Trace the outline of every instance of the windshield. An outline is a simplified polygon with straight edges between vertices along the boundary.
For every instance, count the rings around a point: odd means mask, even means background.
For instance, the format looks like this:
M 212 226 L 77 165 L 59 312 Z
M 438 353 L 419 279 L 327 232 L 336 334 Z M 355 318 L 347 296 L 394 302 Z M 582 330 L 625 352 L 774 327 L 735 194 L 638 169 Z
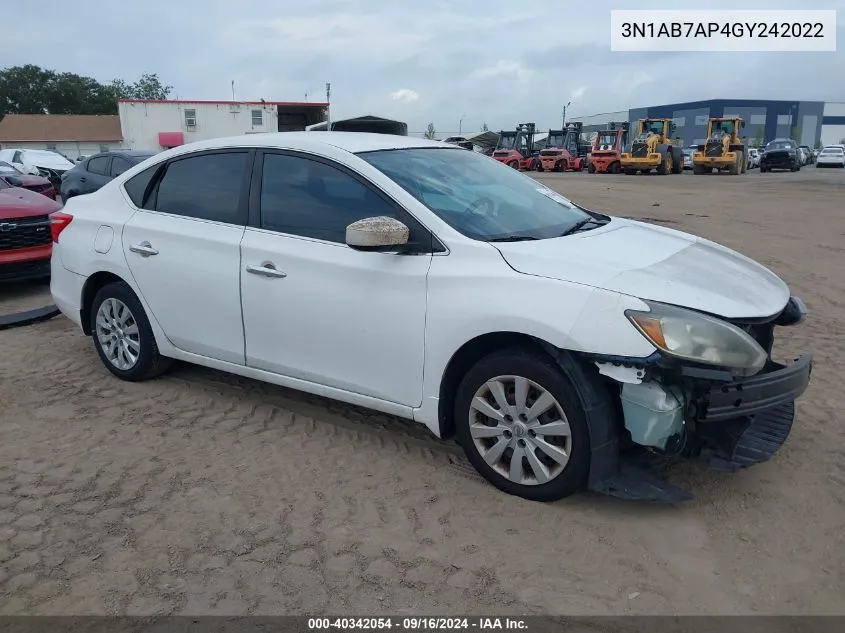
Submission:
M 511 150 L 515 148 L 516 144 L 516 136 L 517 135 L 513 134 L 508 135 L 501 135 L 497 148 L 499 150 Z
M 15 174 L 23 174 L 23 172 L 15 166 L 3 161 L 0 161 L 0 173 Z
M 644 126 L 643 133 L 647 135 L 650 132 L 654 134 L 661 135 L 663 134 L 664 122 L 660 120 L 656 120 L 654 121 L 647 121 Z
M 562 133 L 554 132 L 548 136 L 546 146 L 552 148 L 558 148 L 563 147 L 564 140 L 564 136 Z
M 597 146 L 600 148 L 603 146 L 609 146 L 609 148 L 613 148 L 615 145 L 617 136 L 615 132 L 607 132 L 599 134 Z
M 442 220 L 467 237 L 486 241 L 507 238 L 542 239 L 557 237 L 578 222 L 592 217 L 567 199 L 529 177 L 484 156 L 456 149 L 417 149 L 383 150 L 358 154 L 361 158 L 377 168 L 425 205 Z
M 792 149 L 795 147 L 794 144 L 788 141 L 772 141 L 766 146 L 765 150 L 782 149 Z
M 721 121 L 719 122 L 714 122 L 713 129 L 713 135 L 721 135 L 725 134 L 732 135 L 734 130 L 734 121 Z

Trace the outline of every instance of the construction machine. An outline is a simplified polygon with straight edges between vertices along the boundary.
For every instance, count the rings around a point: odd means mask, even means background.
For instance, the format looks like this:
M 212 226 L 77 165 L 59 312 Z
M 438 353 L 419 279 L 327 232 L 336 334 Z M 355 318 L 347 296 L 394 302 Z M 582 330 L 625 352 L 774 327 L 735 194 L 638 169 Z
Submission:
M 675 142 L 673 138 L 675 124 L 668 118 L 646 118 L 637 121 L 634 133 L 634 138 L 630 150 L 622 153 L 620 159 L 621 167 L 625 174 L 647 173 L 656 168 L 658 174 L 682 174 L 684 160 L 682 150 Z
M 618 174 L 621 170 L 621 155 L 626 143 L 629 126 L 628 122 L 610 122 L 605 131 L 599 131 L 596 135 L 590 156 L 590 164 L 588 169 L 589 173 L 609 173 Z
M 537 167 L 537 171 L 582 171 L 586 165 L 586 158 L 588 146 L 582 139 L 583 124 L 579 122 L 570 122 L 564 130 L 549 130 L 545 148 L 541 150 Z
M 733 175 L 746 173 L 748 165 L 748 149 L 744 138 L 740 137 L 739 132 L 744 126 L 744 120 L 738 117 L 710 117 L 707 124 L 707 137 L 705 143 L 692 154 L 693 173 L 697 175 L 721 171 L 727 171 Z
M 523 170 L 534 170 L 537 158 L 534 151 L 534 139 L 536 128 L 535 123 L 523 123 L 518 125 L 515 131 L 501 131 L 498 143 L 492 157 L 496 160 L 516 169 Z

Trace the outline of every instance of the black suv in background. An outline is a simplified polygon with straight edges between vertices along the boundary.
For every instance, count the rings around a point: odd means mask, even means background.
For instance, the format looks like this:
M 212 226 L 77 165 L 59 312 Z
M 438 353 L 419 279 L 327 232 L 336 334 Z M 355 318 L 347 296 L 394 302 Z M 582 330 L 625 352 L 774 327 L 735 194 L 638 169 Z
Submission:
M 800 170 L 802 162 L 798 146 L 792 139 L 774 139 L 766 145 L 760 159 L 760 169 L 761 173 L 776 169 L 795 171 Z
M 156 152 L 127 150 L 106 152 L 93 155 L 80 162 L 62 175 L 60 191 L 63 203 L 75 196 L 93 193 L 114 178 L 155 154 Z

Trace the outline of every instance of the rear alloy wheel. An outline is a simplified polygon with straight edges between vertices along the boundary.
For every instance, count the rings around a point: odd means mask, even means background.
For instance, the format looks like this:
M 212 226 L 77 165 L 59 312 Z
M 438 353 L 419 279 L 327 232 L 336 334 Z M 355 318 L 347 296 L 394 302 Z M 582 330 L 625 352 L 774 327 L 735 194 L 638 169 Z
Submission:
M 104 364 L 116 376 L 127 381 L 139 381 L 151 378 L 165 371 L 173 363 L 171 359 L 160 356 L 152 330 L 143 308 L 131 288 L 122 281 L 108 284 L 99 290 L 94 299 L 91 311 L 91 329 L 96 350 Z
M 496 353 L 481 360 L 466 374 L 458 389 L 455 405 L 456 427 L 458 439 L 471 463 L 494 486 L 510 494 L 537 501 L 555 501 L 577 492 L 585 483 L 589 466 L 589 440 L 585 417 L 575 390 L 552 360 L 520 349 Z

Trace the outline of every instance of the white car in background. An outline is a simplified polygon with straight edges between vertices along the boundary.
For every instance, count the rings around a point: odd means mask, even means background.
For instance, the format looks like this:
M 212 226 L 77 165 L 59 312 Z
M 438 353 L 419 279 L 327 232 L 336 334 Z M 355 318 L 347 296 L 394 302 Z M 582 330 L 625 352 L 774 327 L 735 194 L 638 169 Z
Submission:
M 845 168 L 845 150 L 840 146 L 828 146 L 821 150 L 816 160 L 816 167 L 834 167 Z
M 753 147 L 748 149 L 748 168 L 751 169 L 759 167 L 760 159 L 760 153 L 758 149 Z
M 48 150 L 20 149 L 9 148 L 0 150 L 0 160 L 11 164 L 17 167 L 26 174 L 42 176 L 49 179 L 57 189 L 62 175 L 67 171 L 74 167 L 74 164 L 58 153 Z
M 809 354 L 786 366 L 771 360 L 775 327 L 798 324 L 806 310 L 782 280 L 760 264 L 715 243 L 673 230 L 584 209 L 526 175 L 455 145 L 407 137 L 346 132 L 290 132 L 203 141 L 163 152 L 126 171 L 96 192 L 67 202 L 52 218 L 53 248 L 51 291 L 57 307 L 90 337 L 103 364 L 118 378 L 137 382 L 163 373 L 175 358 L 415 420 L 443 439 L 456 436 L 471 463 L 494 485 L 509 493 L 540 501 L 560 499 L 584 487 L 623 497 L 675 502 L 690 496 L 642 470 L 622 466 L 627 447 L 683 457 L 709 456 L 711 467 L 732 470 L 768 459 L 787 438 L 795 413 L 794 401 L 807 388 L 812 364 Z

